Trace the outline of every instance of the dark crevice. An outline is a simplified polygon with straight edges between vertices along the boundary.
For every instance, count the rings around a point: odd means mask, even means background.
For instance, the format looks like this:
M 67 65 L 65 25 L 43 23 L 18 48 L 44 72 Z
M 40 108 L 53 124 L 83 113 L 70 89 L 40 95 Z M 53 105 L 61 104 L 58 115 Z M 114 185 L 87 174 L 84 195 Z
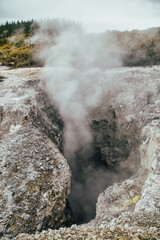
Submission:
M 138 142 L 134 140 L 134 134 L 131 133 L 135 128 L 134 126 L 129 134 L 126 131 L 125 125 L 122 130 L 117 123 L 118 120 L 115 112 L 113 109 L 109 109 L 104 118 L 92 119 L 90 127 L 93 136 L 91 144 L 87 146 L 81 145 L 78 150 L 71 155 L 68 153 L 64 154 L 70 167 L 72 173 L 71 186 L 71 193 L 69 197 L 69 201 L 67 200 L 65 209 L 67 218 L 64 224 L 54 223 L 54 227 L 69 226 L 74 223 L 80 224 L 88 222 L 94 218 L 96 213 L 96 205 L 98 196 L 108 187 L 114 184 L 130 177 L 137 171 L 140 161 L 138 146 Z M 37 102 L 42 101 L 45 103 L 42 108 L 37 109 L 37 115 L 33 116 L 28 116 L 26 117 L 34 119 L 33 124 L 36 128 L 37 127 L 51 139 L 57 146 L 62 153 L 64 148 L 64 138 L 63 133 L 64 124 L 62 119 L 55 106 L 49 100 L 48 95 L 40 93 L 37 99 Z M 53 227 L 51 221 L 46 220 L 46 225 L 42 228 Z
M 81 147 L 73 156 L 66 156 L 72 172 L 71 190 L 71 194 L 69 200 L 72 208 L 73 214 L 77 224 L 87 223 L 95 217 L 96 213 L 96 205 L 99 194 L 103 192 L 106 188 L 114 184 L 130 177 L 135 173 L 138 167 L 140 156 L 139 158 L 139 153 L 138 148 L 132 146 L 131 141 L 128 141 L 127 136 L 119 132 L 116 121 L 116 117 L 114 113 L 112 117 L 109 121 L 104 119 L 100 120 L 93 120 L 91 126 L 93 137 L 93 141 L 90 146 Z M 133 170 L 132 161 L 136 162 Z
M 5 77 L 0 75 L 0 82 L 3 82 L 6 78 Z

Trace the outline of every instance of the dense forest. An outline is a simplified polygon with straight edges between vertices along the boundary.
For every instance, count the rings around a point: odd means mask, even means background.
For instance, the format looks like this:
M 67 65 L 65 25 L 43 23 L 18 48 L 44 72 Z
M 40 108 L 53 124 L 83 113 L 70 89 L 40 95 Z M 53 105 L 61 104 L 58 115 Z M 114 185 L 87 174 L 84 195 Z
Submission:
M 11 37 L 12 35 L 16 34 L 21 31 L 22 32 L 23 30 L 23 33 L 27 35 L 32 34 L 33 34 L 38 27 L 38 25 L 36 21 L 32 20 L 28 21 L 24 21 L 10 22 L 12 23 L 7 22 L 4 24 L 0 25 L 0 39 Z
M 33 20 L 28 21 L 24 21 L 10 22 L 12 23 L 7 22 L 4 24 L 0 25 L 0 65 L 6 65 L 12 67 L 38 66 L 42 66 L 44 64 L 36 59 L 35 54 L 40 47 L 41 47 L 39 42 L 33 44 L 29 40 L 35 33 L 39 27 L 39 23 Z M 118 47 L 122 49 L 125 54 L 123 56 L 123 66 L 150 66 L 160 64 L 160 28 L 152 28 L 150 29 L 141 31 L 137 30 L 120 32 L 121 31 L 107 31 L 103 33 L 103 37 L 106 38 L 106 44 L 109 36 L 114 39 Z M 60 31 L 66 27 L 66 23 L 65 21 L 60 24 L 54 20 L 54 24 L 49 24 L 53 27 L 49 30 L 54 37 L 58 35 Z

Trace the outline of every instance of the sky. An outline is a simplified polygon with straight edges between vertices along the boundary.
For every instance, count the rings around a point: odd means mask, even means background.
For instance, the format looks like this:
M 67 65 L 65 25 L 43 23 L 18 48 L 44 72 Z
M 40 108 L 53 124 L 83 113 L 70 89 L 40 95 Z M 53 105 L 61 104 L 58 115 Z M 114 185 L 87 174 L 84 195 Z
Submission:
M 160 0 L 0 0 L 0 23 L 3 23 L 7 21 L 18 20 L 42 19 L 47 18 L 51 18 L 71 20 L 81 23 L 84 28 L 89 32 L 102 32 L 106 30 L 120 30 L 145 29 L 152 27 L 160 27 Z

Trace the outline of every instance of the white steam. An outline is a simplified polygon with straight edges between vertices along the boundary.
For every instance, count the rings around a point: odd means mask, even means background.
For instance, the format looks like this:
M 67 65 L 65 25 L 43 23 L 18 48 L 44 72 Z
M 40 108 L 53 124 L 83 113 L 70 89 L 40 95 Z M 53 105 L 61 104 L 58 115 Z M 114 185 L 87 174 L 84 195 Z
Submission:
M 53 24 L 53 26 L 49 21 L 48 25 L 43 23 L 39 30 L 37 39 L 43 43 L 43 46 L 39 54 L 40 59 L 46 64 L 42 71 L 42 77 L 46 84 L 47 89 L 51 97 L 58 107 L 59 111 L 63 118 L 65 125 L 65 154 L 68 156 L 74 154 L 74 152 L 81 148 L 90 144 L 92 140 L 90 129 L 89 116 L 94 108 L 101 104 L 103 97 L 103 89 L 102 84 L 105 80 L 106 76 L 105 69 L 121 66 L 121 62 L 122 52 L 111 35 L 108 33 L 102 35 L 88 34 L 78 25 L 71 23 L 67 25 L 62 22 L 58 27 Z M 57 36 L 54 35 L 54 28 L 57 32 Z
M 118 81 L 114 71 L 108 70 L 114 67 L 118 67 L 122 65 L 122 57 L 124 57 L 124 53 L 118 45 L 118 41 L 114 38 L 115 34 L 108 32 L 101 34 L 88 34 L 82 29 L 80 25 L 72 22 L 56 21 L 52 22 L 42 22 L 38 32 L 32 40 L 40 43 L 40 49 L 38 53 L 39 58 L 44 64 L 42 71 L 42 78 L 45 83 L 47 91 L 54 104 L 56 104 L 64 122 L 64 137 L 65 139 L 64 154 L 68 161 L 72 172 L 72 178 L 71 185 L 72 191 L 69 199 L 75 218 L 79 223 L 86 222 L 93 218 L 95 214 L 95 206 L 98 195 L 118 178 L 117 173 L 114 174 L 102 166 L 96 166 L 96 161 L 95 156 L 100 157 L 99 153 L 94 148 L 95 140 L 90 127 L 93 126 L 91 122 L 93 120 L 94 112 L 103 105 L 108 105 L 107 101 L 114 98 L 116 92 L 120 90 L 120 81 Z

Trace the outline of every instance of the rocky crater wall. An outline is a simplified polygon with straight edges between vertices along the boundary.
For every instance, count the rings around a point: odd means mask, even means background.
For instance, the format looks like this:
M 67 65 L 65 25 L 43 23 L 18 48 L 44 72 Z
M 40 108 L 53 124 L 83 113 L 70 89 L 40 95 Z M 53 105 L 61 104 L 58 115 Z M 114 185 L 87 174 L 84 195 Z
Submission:
M 63 120 L 45 92 L 43 83 L 39 81 L 39 69 L 25 69 L 9 70 L 1 67 L 1 73 L 5 78 L 0 84 L 1 89 L 0 102 L 0 165 L 1 183 L 0 192 L 1 196 L 0 236 L 12 238 L 20 233 L 26 233 L 33 234 L 37 231 L 71 226 L 75 221 L 73 215 L 79 218 L 81 223 L 94 219 L 85 225 L 44 232 L 38 235 L 29 235 L 23 234 L 14 239 L 33 239 L 37 237 L 41 239 L 49 239 L 49 235 L 54 237 L 50 239 L 67 239 L 69 233 L 72 240 L 82 236 L 88 236 L 90 240 L 94 237 L 101 239 L 114 238 L 114 231 L 121 236 L 138 236 L 141 231 L 141 237 L 146 236 L 153 236 L 158 240 L 160 218 L 159 205 L 160 200 L 159 157 L 159 141 L 160 73 L 160 67 L 151 68 L 122 68 L 107 72 L 113 80 L 113 84 L 109 90 L 114 89 L 110 95 L 105 81 L 103 86 L 106 91 L 105 102 L 90 114 L 90 126 L 92 131 L 93 139 L 89 153 L 84 149 L 78 150 L 74 159 L 65 159 L 63 155 Z M 77 203 L 80 207 L 81 217 L 77 209 Z M 118 88 L 115 88 L 117 81 L 119 81 Z M 70 185 L 72 171 L 72 184 Z M 88 201 L 91 207 L 87 207 Z M 97 201 L 96 210 L 94 205 Z
M 4 70 L 0 72 L 5 76 L 5 80 L 1 84 L 1 98 L 0 102 L 1 106 L 0 145 L 0 166 L 1 183 L 0 192 L 1 196 L 0 201 L 0 217 L 1 221 L 0 226 L 0 236 L 6 235 L 11 238 L 21 232 L 33 233 L 45 229 L 52 228 L 56 228 L 64 226 L 70 226 L 74 221 L 72 217 L 71 210 L 67 199 L 70 192 L 70 183 L 71 173 L 66 160 L 61 153 L 62 149 L 62 127 L 63 123 L 60 117 L 53 108 L 49 104 L 45 94 L 41 90 L 39 81 L 37 79 L 39 69 Z

